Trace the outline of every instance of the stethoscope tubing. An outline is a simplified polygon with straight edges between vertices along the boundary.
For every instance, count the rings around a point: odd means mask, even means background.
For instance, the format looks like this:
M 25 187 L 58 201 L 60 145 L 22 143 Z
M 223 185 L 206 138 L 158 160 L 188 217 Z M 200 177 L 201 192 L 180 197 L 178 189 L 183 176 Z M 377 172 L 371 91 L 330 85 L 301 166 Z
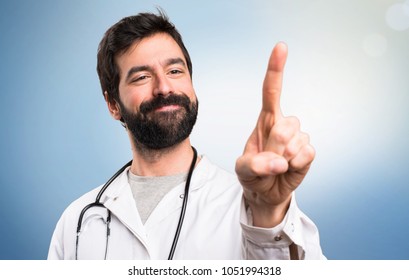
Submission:
M 190 184 L 191 179 L 195 165 L 196 165 L 197 157 L 197 153 L 196 148 L 192 147 L 194 154 L 188 174 L 185 186 L 185 188 L 182 206 L 178 224 L 175 234 L 174 238 L 168 258 L 168 260 L 172 260 L 173 258 L 176 247 L 183 224 L 184 219 L 186 211 L 188 199 Z

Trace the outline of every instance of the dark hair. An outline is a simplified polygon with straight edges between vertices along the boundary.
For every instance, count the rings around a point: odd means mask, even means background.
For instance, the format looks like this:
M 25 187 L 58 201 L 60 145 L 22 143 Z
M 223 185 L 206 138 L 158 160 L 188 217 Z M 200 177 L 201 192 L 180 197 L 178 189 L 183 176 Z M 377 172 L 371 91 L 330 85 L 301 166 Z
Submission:
M 192 76 L 192 65 L 188 51 L 184 45 L 180 34 L 162 10 L 159 10 L 159 14 L 147 13 L 143 13 L 133 16 L 125 17 L 107 30 L 99 45 L 97 57 L 97 70 L 103 94 L 107 91 L 107 97 L 109 101 L 119 101 L 119 70 L 115 60 L 116 56 L 127 51 L 131 45 L 135 42 L 158 33 L 165 33 L 169 35 L 174 39 L 181 49 L 186 61 L 190 76 Z

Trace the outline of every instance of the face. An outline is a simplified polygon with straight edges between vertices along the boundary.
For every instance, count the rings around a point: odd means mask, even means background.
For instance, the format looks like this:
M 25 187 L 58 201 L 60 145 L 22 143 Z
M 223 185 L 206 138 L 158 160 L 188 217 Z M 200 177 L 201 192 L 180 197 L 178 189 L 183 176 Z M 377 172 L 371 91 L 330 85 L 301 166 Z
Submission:
M 144 39 L 134 44 L 123 54 L 117 57 L 116 61 L 120 71 L 119 94 L 119 112 L 133 138 L 137 148 L 159 149 L 168 148 L 181 142 L 189 136 L 196 121 L 198 105 L 191 79 L 182 51 L 170 35 L 160 33 Z

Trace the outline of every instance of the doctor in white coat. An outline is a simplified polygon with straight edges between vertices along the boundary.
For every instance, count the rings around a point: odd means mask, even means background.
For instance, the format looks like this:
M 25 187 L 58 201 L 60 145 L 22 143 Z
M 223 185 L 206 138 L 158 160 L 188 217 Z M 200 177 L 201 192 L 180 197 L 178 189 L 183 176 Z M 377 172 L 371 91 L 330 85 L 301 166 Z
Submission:
M 297 208 L 294 192 L 306 175 L 315 155 L 307 134 L 301 131 L 298 118 L 282 116 L 280 101 L 283 71 L 288 49 L 284 43 L 277 44 L 271 54 L 263 87 L 263 102 L 261 112 L 255 128 L 244 148 L 244 154 L 236 161 L 236 175 L 230 174 L 216 166 L 205 156 L 198 156 L 191 145 L 189 136 L 195 123 L 198 109 L 198 102 L 192 83 L 192 63 L 180 35 L 161 11 L 159 15 L 144 13 L 122 19 L 107 31 L 99 46 L 97 68 L 103 93 L 110 112 L 114 119 L 121 121 L 129 136 L 132 149 L 132 163 L 123 169 L 109 185 L 96 188 L 75 201 L 67 208 L 58 222 L 51 241 L 48 259 L 310 259 L 324 259 L 320 245 L 318 231 L 313 222 Z M 133 179 L 153 187 L 141 187 Z

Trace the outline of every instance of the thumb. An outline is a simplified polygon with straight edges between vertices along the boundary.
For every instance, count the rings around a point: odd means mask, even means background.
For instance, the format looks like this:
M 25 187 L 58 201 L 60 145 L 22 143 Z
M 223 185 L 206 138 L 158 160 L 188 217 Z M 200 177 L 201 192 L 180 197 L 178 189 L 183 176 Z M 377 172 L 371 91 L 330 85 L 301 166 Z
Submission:
M 256 154 L 245 154 L 236 160 L 236 165 L 235 169 L 239 179 L 246 180 L 250 180 L 256 177 L 260 177 L 273 176 L 284 173 L 288 170 L 288 163 L 286 159 L 272 152 L 263 152 Z

